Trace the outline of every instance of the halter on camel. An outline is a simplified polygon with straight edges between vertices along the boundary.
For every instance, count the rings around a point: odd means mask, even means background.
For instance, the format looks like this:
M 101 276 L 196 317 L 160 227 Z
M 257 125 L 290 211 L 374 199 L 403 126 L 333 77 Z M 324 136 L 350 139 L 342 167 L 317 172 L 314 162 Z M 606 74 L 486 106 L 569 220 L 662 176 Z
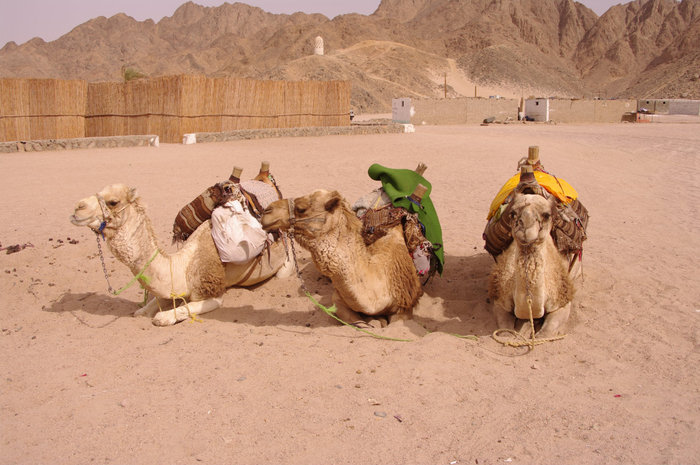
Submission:
M 294 213 L 295 208 L 294 199 L 288 198 L 287 200 L 290 226 L 290 229 L 292 229 L 296 223 L 317 222 L 324 222 L 325 224 L 325 219 L 319 214 L 306 218 L 297 219 Z
M 302 289 L 310 298 L 310 294 L 303 281 L 298 265 L 294 240 L 294 226 L 296 223 L 317 222 L 325 222 L 325 219 L 321 217 L 321 214 L 315 215 L 311 217 L 299 219 L 295 217 L 294 210 L 294 199 L 288 197 L 287 202 L 290 227 L 288 232 L 283 234 L 282 237 L 289 237 L 289 240 L 292 252 L 292 256 L 297 276 L 301 283 Z M 284 240 L 285 250 L 287 256 L 289 259 L 289 253 L 286 240 Z
M 141 270 L 123 287 L 116 291 L 113 288 L 109 280 L 103 253 L 99 237 L 102 236 L 103 242 L 105 239 L 104 230 L 109 223 L 114 219 L 114 215 L 120 213 L 126 209 L 129 205 L 128 203 L 118 210 L 113 213 L 109 208 L 101 195 L 98 192 L 95 196 L 102 211 L 102 222 L 97 230 L 94 229 L 100 259 L 106 281 L 108 285 L 108 292 L 114 295 L 119 295 L 133 285 L 137 280 L 142 279 L 147 285 L 150 280 L 147 276 L 143 274 L 160 252 L 158 248 L 151 258 L 147 262 Z M 144 304 L 146 301 L 149 293 L 144 288 Z
M 113 215 L 120 213 L 130 205 L 128 203 L 118 210 L 113 212 L 109 209 L 103 197 L 97 192 L 95 195 L 102 212 L 102 221 L 99 227 L 95 232 L 102 235 L 104 241 L 104 234 L 103 232 L 105 228 L 113 219 Z

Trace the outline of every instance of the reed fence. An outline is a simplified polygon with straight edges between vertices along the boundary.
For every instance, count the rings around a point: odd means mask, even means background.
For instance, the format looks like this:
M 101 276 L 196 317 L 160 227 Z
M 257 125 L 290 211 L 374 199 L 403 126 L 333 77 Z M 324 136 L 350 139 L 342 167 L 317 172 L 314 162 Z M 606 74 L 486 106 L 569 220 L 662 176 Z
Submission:
M 5 78 L 0 80 L 0 141 L 85 137 L 85 110 L 87 98 L 87 82 L 79 80 L 32 79 Z
M 242 129 L 259 129 L 322 126 L 349 126 L 350 96 L 351 87 L 349 81 L 260 81 L 227 77 L 217 78 L 188 75 L 178 75 L 119 82 L 97 82 L 20 79 L 0 79 L 0 141 L 79 137 L 94 137 L 157 134 L 162 142 L 181 142 L 184 133 L 221 132 Z

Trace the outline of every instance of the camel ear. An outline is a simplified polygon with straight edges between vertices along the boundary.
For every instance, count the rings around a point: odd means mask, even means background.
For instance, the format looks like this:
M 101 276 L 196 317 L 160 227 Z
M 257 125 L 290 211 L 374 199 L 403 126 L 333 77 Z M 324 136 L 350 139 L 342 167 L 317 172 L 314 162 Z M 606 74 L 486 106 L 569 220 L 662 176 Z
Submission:
M 136 188 L 129 188 L 127 195 L 127 199 L 129 203 L 131 203 L 135 201 L 139 198 L 139 194 Z
M 325 210 L 330 213 L 332 213 L 340 204 L 342 200 L 342 196 L 340 195 L 338 191 L 333 191 L 329 200 L 327 200 L 324 206 Z

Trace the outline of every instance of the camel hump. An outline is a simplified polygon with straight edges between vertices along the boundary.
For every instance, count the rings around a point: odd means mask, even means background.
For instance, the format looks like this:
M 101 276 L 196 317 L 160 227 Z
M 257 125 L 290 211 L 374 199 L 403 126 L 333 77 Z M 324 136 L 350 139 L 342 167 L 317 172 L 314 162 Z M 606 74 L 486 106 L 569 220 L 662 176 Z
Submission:
M 241 191 L 245 197 L 249 207 L 257 218 L 261 217 L 264 210 L 273 202 L 280 199 L 279 193 L 275 186 L 265 182 L 256 180 L 247 180 L 240 182 Z

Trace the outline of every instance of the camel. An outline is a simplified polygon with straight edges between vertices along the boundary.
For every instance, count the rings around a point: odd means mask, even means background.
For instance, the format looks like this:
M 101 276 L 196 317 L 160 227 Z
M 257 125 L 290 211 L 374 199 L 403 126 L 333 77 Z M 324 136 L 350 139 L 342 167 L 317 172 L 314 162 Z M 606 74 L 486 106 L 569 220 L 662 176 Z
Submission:
M 337 191 L 317 190 L 311 194 L 293 199 L 283 199 L 271 203 L 264 212 L 261 222 L 265 230 L 279 229 L 285 231 L 293 228 L 294 237 L 300 245 L 311 253 L 312 260 L 321 273 L 331 279 L 334 289 L 332 300 L 336 308 L 336 315 L 343 321 L 355 323 L 365 322 L 373 326 L 383 326 L 397 320 L 411 319 L 414 308 L 424 293 L 411 257 L 407 250 L 401 225 L 391 228 L 386 235 L 378 239 L 370 245 L 366 245 L 361 234 L 362 223 L 351 209 L 347 201 Z
M 222 263 L 211 234 L 211 221 L 207 220 L 199 226 L 176 253 L 168 254 L 160 247 L 151 223 L 141 202 L 137 190 L 122 184 L 106 186 L 100 193 L 82 199 L 77 204 L 70 221 L 77 226 L 85 226 L 102 234 L 109 248 L 116 258 L 127 266 L 148 292 L 154 296 L 145 306 L 135 312 L 134 316 L 145 315 L 151 317 L 154 325 L 161 326 L 171 325 L 190 317 L 212 311 L 221 306 L 226 288 L 233 286 L 251 286 L 266 280 L 274 275 L 285 277 L 293 274 L 293 263 L 287 259 L 283 244 L 278 241 L 269 245 L 269 249 L 249 262 L 241 264 Z M 175 301 L 182 304 L 173 309 Z
M 515 190 L 513 199 L 503 213 L 509 219 L 513 241 L 503 253 L 497 256 L 490 276 L 489 295 L 493 303 L 493 309 L 499 328 L 513 329 L 517 319 L 527 320 L 519 332 L 528 338 L 534 331 L 530 319 L 544 318 L 541 328 L 535 335 L 539 338 L 549 338 L 557 336 L 569 317 L 574 291 L 573 279 L 569 272 L 569 258 L 558 250 L 550 233 L 552 228 L 552 219 L 556 212 L 556 201 L 553 196 L 546 197 L 539 194 L 522 193 Z

